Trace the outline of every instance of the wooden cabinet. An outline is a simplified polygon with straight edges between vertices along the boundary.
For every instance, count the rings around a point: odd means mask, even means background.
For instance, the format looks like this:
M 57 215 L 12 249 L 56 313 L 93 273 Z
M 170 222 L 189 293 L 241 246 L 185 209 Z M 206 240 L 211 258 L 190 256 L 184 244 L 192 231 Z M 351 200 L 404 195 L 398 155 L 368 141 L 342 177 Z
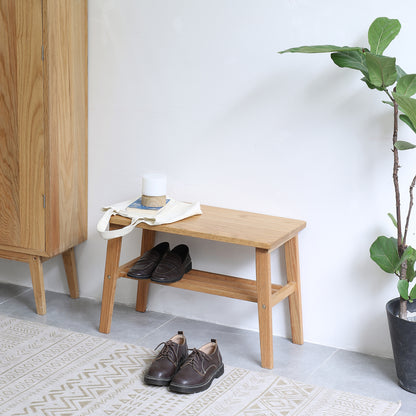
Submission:
M 40 315 L 46 312 L 43 282 L 42 261 L 62 253 L 72 298 L 79 297 L 73 247 L 87 239 L 87 0 L 0 0 L 0 257 L 29 263 L 31 272 L 37 310 Z

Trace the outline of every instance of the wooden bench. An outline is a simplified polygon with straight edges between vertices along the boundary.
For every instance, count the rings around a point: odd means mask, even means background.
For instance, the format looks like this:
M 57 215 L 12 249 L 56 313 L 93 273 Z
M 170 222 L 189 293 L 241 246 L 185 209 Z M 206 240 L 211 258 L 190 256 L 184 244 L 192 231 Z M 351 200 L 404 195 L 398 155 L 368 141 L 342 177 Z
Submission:
M 293 344 L 303 344 L 303 332 L 299 264 L 298 233 L 307 225 L 304 221 L 207 206 L 201 206 L 203 214 L 170 224 L 153 226 L 142 223 L 136 226 L 143 229 L 141 248 L 141 255 L 155 246 L 155 232 L 161 232 L 223 242 L 255 248 L 256 262 L 256 280 L 252 280 L 201 271 L 193 269 L 179 281 L 164 285 L 185 289 L 254 302 L 258 303 L 258 311 L 261 357 L 261 366 L 267 368 L 273 368 L 272 307 L 284 299 L 288 297 Z M 99 330 L 103 333 L 110 332 L 117 278 L 121 277 L 128 278 L 127 273 L 130 268 L 139 258 L 136 258 L 123 265 L 119 266 L 122 238 L 108 240 L 103 290 L 100 325 Z M 271 271 L 270 252 L 284 245 L 287 276 L 287 284 L 282 286 L 271 283 Z M 159 284 L 148 279 L 142 280 L 135 279 L 138 283 L 136 310 L 142 312 L 146 311 L 149 283 Z M 131 220 L 120 216 L 112 216 L 109 229 L 115 229 L 128 225 Z

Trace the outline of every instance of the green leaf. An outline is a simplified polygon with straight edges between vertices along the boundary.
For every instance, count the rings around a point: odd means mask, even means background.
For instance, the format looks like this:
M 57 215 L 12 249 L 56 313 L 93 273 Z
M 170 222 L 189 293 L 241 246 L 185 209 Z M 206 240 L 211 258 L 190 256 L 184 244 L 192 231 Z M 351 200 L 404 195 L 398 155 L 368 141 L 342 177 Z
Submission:
M 415 298 L 416 300 L 416 285 L 414 286 L 413 287 L 409 294 L 410 299 L 414 300 Z
M 416 133 L 416 128 L 412 123 L 410 119 L 407 115 L 403 114 L 400 114 L 399 117 L 402 121 L 408 125 L 413 131 L 414 132 Z
M 393 224 L 397 229 L 397 222 L 394 216 L 390 213 L 388 213 L 388 215 L 393 223 Z
M 390 107 L 394 107 L 394 106 L 393 102 L 389 101 L 383 101 L 385 100 L 381 101 L 386 104 L 392 106 Z
M 400 66 L 396 64 L 396 70 L 398 75 L 398 79 L 399 79 L 406 75 L 406 73 Z
M 416 147 L 416 145 L 413 144 L 406 141 L 398 141 L 393 145 L 399 150 L 407 150 L 412 149 Z
M 365 54 L 369 77 L 369 81 L 376 87 L 382 88 L 384 89 L 389 86 L 395 83 L 397 79 L 396 62 L 395 58 L 388 57 L 367 53 Z
M 363 49 L 359 47 L 350 47 L 346 46 L 342 47 L 333 45 L 313 45 L 311 46 L 306 46 L 296 47 L 284 50 L 279 52 L 280 54 L 289 52 L 294 53 L 327 53 L 343 51 L 358 51 Z
M 351 51 L 342 51 L 331 54 L 331 58 L 335 64 L 342 68 L 345 67 L 358 70 L 362 72 L 366 76 L 368 73 L 365 57 L 364 53 L 360 49 L 359 51 L 353 50 Z
M 416 251 L 413 247 L 409 246 L 405 249 L 401 259 L 401 263 L 405 262 L 406 261 L 407 262 L 406 275 L 406 279 L 410 282 L 414 279 L 415 275 L 414 264 L 415 266 L 416 256 Z
M 411 74 L 401 77 L 398 81 L 396 87 L 396 92 L 401 95 L 408 97 L 409 97 L 413 96 L 416 92 L 416 74 Z
M 403 96 L 397 93 L 393 92 L 393 96 L 397 102 L 401 109 L 409 119 L 412 125 L 416 127 L 416 99 L 415 99 L 408 97 Z
M 398 34 L 400 32 L 401 26 L 399 20 L 395 19 L 389 19 L 386 17 L 380 17 L 376 19 L 371 25 L 368 32 L 368 40 L 371 48 L 371 52 L 377 55 L 382 55 L 384 51 L 391 42 Z
M 403 254 L 401 259 L 401 263 L 402 263 L 407 260 L 409 260 L 409 259 L 413 261 L 416 260 L 416 250 L 414 249 L 410 246 L 408 246 L 405 250 Z
M 365 76 L 364 77 L 360 79 L 365 82 L 370 89 L 376 89 L 380 91 L 382 91 L 385 89 L 382 87 L 378 87 L 372 84 L 368 78 L 369 77 Z
M 379 236 L 370 247 L 370 256 L 379 266 L 383 270 L 388 273 L 395 273 L 400 266 L 401 262 L 398 252 L 397 245 L 397 241 L 394 237 L 389 238 L 384 236 Z
M 408 290 L 409 288 L 409 283 L 408 281 L 404 279 L 405 280 L 399 280 L 397 286 L 400 295 L 403 299 L 408 300 L 409 298 Z

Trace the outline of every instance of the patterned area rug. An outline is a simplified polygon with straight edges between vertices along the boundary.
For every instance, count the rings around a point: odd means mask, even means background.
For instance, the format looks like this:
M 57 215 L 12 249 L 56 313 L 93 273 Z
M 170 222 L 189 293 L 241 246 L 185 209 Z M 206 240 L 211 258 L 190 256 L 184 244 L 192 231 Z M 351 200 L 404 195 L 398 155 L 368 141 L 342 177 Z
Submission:
M 336 416 L 388 416 L 395 415 L 401 404 L 388 402 L 305 384 L 264 372 L 256 372 L 226 366 L 224 375 L 215 381 L 206 392 L 189 395 L 173 394 L 163 387 L 150 387 L 142 384 L 143 373 L 154 357 L 154 351 L 142 347 L 123 343 L 0 315 L 0 416 L 38 415 L 57 416 L 105 415 L 120 416 L 152 415 L 159 416 L 221 415 Z

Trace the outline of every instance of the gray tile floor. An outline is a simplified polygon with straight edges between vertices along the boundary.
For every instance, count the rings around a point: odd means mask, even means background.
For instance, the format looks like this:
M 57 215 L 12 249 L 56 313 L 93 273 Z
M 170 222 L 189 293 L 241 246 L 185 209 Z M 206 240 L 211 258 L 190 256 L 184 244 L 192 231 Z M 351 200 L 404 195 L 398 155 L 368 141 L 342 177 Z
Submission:
M 138 313 L 132 308 L 124 305 L 116 304 L 114 310 L 111 333 L 107 335 L 98 332 L 101 305 L 97 301 L 85 298 L 71 299 L 67 295 L 51 292 L 46 292 L 47 314 L 43 316 L 36 315 L 32 289 L 0 282 L 0 314 L 69 329 L 97 336 L 110 337 L 117 340 L 153 348 L 162 341 L 167 340 L 179 330 L 183 330 L 187 338 L 190 347 L 200 347 L 212 338 L 217 338 L 225 364 L 257 371 L 270 372 L 304 382 L 331 388 L 402 403 L 398 416 L 416 416 L 416 395 L 405 391 L 397 385 L 393 360 L 385 359 L 308 343 L 301 346 L 295 345 L 285 338 L 274 337 L 274 370 L 261 369 L 259 359 L 260 355 L 258 333 L 253 331 L 242 330 L 155 312 Z

